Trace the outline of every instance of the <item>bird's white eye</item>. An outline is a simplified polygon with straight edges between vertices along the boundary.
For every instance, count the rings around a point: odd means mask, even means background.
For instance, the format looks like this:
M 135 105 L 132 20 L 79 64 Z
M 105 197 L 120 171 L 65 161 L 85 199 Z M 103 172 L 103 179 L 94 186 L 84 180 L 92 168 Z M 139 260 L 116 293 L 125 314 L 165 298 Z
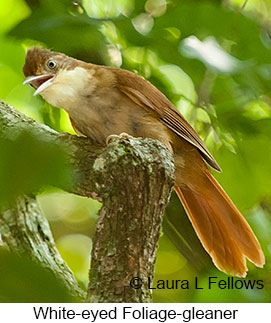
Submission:
M 48 68 L 52 70 L 56 68 L 57 66 L 57 64 L 55 60 L 51 59 L 50 58 L 47 62 L 47 64 Z

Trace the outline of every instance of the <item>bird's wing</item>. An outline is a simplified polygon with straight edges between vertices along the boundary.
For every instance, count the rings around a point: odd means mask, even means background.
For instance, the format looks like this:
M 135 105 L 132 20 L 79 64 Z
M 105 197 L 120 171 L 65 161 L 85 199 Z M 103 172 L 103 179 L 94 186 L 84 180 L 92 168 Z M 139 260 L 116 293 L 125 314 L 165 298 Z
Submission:
M 178 135 L 187 141 L 198 149 L 203 157 L 209 165 L 218 171 L 221 171 L 220 167 L 207 149 L 204 143 L 196 132 L 169 100 L 155 87 L 149 82 L 145 80 L 141 77 L 129 71 L 121 69 L 112 69 L 117 79 L 116 87 L 138 105 L 146 108 L 150 108 L 154 111 L 164 124 L 165 124 Z

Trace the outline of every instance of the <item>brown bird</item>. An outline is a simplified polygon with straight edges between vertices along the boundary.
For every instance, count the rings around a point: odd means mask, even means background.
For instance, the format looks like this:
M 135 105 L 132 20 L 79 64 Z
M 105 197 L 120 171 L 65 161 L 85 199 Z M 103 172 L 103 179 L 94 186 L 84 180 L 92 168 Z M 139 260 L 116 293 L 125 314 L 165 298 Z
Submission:
M 148 81 L 129 71 L 122 69 L 96 65 L 71 58 L 61 53 L 39 48 L 33 48 L 27 51 L 25 64 L 23 70 L 26 79 L 23 84 L 28 83 L 36 89 L 34 95 L 40 94 L 46 101 L 52 105 L 66 110 L 70 116 L 72 125 L 77 133 L 88 137 L 100 144 L 105 144 L 109 135 L 126 133 L 134 137 L 145 137 L 159 140 L 165 144 L 174 156 L 176 175 L 175 189 L 202 244 L 212 258 L 215 265 L 223 272 L 240 277 L 245 277 L 247 272 L 246 257 L 257 266 L 263 267 L 265 259 L 260 245 L 248 223 L 210 172 L 206 164 L 220 172 L 220 168 L 199 136 L 182 115 L 162 93 Z

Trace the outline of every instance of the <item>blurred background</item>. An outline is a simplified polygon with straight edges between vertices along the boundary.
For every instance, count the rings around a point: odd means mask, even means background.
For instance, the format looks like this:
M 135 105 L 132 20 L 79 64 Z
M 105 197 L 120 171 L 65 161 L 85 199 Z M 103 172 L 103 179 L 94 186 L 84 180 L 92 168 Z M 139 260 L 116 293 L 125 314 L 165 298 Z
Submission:
M 248 279 L 264 280 L 264 289 L 234 290 L 206 289 L 208 276 L 216 276 L 223 280 L 228 277 L 216 270 L 200 245 L 175 195 L 173 195 L 167 210 L 160 240 L 155 271 L 155 279 L 184 279 L 192 281 L 196 275 L 206 290 L 153 290 L 154 302 L 271 302 L 271 143 L 271 0 L 265 0 L 208 0 L 77 0 L 0 0 L 0 98 L 28 116 L 58 131 L 74 133 L 66 113 L 49 105 L 39 96 L 33 97 L 33 89 L 22 85 L 23 79 L 22 69 L 26 49 L 36 45 L 58 51 L 85 61 L 129 69 L 149 80 L 163 92 L 184 115 L 199 133 L 223 170 L 222 174 L 214 174 L 253 228 L 262 245 L 267 261 L 264 269 L 258 269 L 249 263 Z M 54 188 L 49 180 L 49 186 L 39 190 L 38 201 L 51 226 L 58 247 L 63 257 L 75 274 L 82 286 L 87 287 L 91 245 L 100 204 L 96 201 L 69 194 Z M 33 164 L 27 172 L 16 154 L 16 169 L 20 171 L 21 182 L 27 182 L 33 175 Z M 3 165 L 8 165 L 3 148 L 0 152 L 0 185 L 5 192 L 3 174 L 7 171 Z

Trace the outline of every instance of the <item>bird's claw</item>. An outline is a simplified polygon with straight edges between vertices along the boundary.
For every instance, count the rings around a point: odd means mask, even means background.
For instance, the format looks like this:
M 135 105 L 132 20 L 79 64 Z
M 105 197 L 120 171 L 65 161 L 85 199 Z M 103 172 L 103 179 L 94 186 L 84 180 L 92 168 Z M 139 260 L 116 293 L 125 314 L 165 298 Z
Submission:
M 108 136 L 106 140 L 106 144 L 108 145 L 111 141 L 118 139 L 129 139 L 133 138 L 133 137 L 126 133 L 122 133 L 118 135 L 114 134 Z

